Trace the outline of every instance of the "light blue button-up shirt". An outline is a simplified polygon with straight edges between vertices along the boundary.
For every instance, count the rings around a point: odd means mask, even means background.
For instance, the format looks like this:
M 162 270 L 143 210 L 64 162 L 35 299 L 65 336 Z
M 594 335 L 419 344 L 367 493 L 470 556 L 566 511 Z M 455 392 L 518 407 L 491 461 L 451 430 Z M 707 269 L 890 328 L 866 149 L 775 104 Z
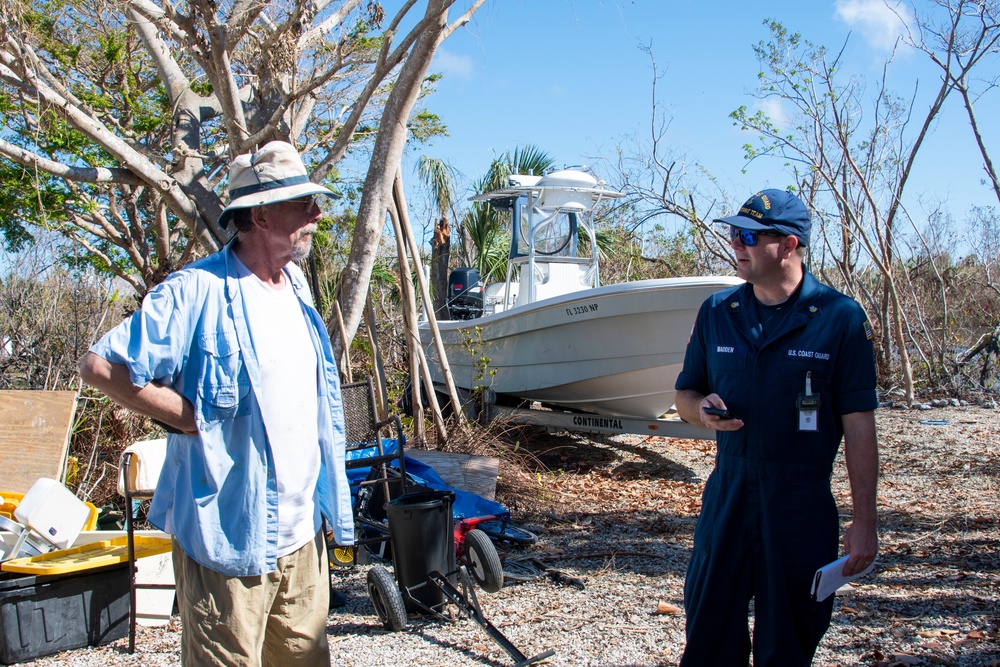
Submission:
M 111 362 L 127 366 L 133 384 L 139 388 L 153 381 L 173 387 L 194 405 L 198 435 L 169 434 L 167 440 L 167 454 L 148 516 L 151 524 L 174 535 L 186 554 L 201 564 L 229 576 L 259 575 L 276 569 L 278 528 L 277 487 L 273 458 L 259 404 L 261 375 L 245 316 L 232 243 L 228 247 L 173 274 L 148 293 L 140 309 L 96 343 L 91 351 Z M 350 493 L 345 470 L 345 438 L 339 379 L 330 342 L 323 321 L 313 306 L 304 276 L 293 263 L 283 269 L 300 302 L 315 347 L 318 364 L 318 428 L 321 463 L 316 499 L 338 545 L 354 544 Z

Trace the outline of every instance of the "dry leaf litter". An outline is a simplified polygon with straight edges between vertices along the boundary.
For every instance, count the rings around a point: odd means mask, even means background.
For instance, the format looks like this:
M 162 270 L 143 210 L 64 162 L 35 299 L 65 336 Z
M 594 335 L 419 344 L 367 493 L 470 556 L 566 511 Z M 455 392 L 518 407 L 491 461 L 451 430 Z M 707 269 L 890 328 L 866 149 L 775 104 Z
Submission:
M 557 574 L 505 586 L 499 593 L 478 595 L 485 616 L 527 657 L 554 648 L 549 665 L 652 666 L 678 664 L 684 638 L 683 581 L 703 485 L 712 465 L 714 442 L 632 436 L 596 437 L 558 434 L 537 436 L 525 445 L 550 472 L 538 474 L 536 496 L 508 503 L 520 523 L 540 535 L 537 545 L 501 550 L 504 559 L 535 557 Z M 974 406 L 913 410 L 879 409 L 877 414 L 882 460 L 880 491 L 881 549 L 877 573 L 837 597 L 833 622 L 813 663 L 819 667 L 937 665 L 969 667 L 1000 666 L 1000 410 Z M 337 667 L 396 666 L 511 665 L 514 661 L 474 621 L 460 616 L 453 622 L 412 617 L 405 632 L 384 631 L 372 610 L 365 588 L 366 566 L 334 571 L 334 582 L 349 602 L 329 615 L 331 664 Z M 35 666 L 155 666 L 179 664 L 177 616 L 166 627 L 139 629 L 137 653 L 129 655 L 125 638 L 106 646 L 66 652 L 34 661 Z M 850 518 L 850 497 L 841 455 L 833 483 L 844 521 Z

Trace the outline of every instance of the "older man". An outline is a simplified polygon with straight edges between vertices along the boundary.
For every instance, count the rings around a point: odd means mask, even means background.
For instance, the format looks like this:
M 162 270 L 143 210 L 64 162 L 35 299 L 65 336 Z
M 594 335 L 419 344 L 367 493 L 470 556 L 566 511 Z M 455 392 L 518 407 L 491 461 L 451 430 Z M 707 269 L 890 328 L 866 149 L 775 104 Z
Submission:
M 219 223 L 234 223 L 238 235 L 226 248 L 173 274 L 147 295 L 140 310 L 101 339 L 81 361 L 81 376 L 120 404 L 165 424 L 169 431 L 167 456 L 150 510 L 150 522 L 173 535 L 175 576 L 182 624 L 182 663 L 202 665 L 328 665 L 327 626 L 329 576 L 323 528 L 324 517 L 340 545 L 354 542 L 350 498 L 344 464 L 344 431 L 339 380 L 328 335 L 295 261 L 307 256 L 321 211 L 314 198 L 335 194 L 311 181 L 293 145 L 272 141 L 255 153 L 235 158 L 229 176 L 230 202 Z
M 751 197 L 735 215 L 715 221 L 729 225 L 738 274 L 747 283 L 711 296 L 702 306 L 689 342 L 683 369 L 676 382 L 678 411 L 684 420 L 717 430 L 718 449 L 715 468 L 707 481 L 686 581 L 687 644 L 680 665 L 714 667 L 747 666 L 752 648 L 754 667 L 795 667 L 808 665 L 831 620 L 833 598 L 818 603 L 809 597 L 814 571 L 837 558 L 838 512 L 830 487 L 832 467 L 842 438 L 853 499 L 853 520 L 842 541 L 850 557 L 842 572 L 849 576 L 861 571 L 875 558 L 877 546 L 876 486 L 878 463 L 874 410 L 877 405 L 871 328 L 863 311 L 853 300 L 818 282 L 803 265 L 810 229 L 809 211 L 797 197 L 781 190 L 766 190 Z M 754 598 L 753 640 L 748 633 L 748 604 Z

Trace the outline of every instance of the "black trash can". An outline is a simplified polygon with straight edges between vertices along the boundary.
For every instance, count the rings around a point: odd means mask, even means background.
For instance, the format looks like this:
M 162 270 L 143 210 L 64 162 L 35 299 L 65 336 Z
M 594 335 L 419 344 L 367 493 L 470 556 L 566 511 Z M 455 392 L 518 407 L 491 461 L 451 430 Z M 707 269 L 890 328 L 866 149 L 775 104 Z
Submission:
M 428 581 L 428 573 L 435 570 L 445 575 L 455 570 L 455 550 L 452 506 L 455 496 L 454 492 L 433 490 L 406 494 L 391 501 L 386 505 L 395 574 L 408 612 L 426 611 L 414 603 L 414 599 L 426 607 L 434 608 L 444 603 L 446 599 L 441 591 Z

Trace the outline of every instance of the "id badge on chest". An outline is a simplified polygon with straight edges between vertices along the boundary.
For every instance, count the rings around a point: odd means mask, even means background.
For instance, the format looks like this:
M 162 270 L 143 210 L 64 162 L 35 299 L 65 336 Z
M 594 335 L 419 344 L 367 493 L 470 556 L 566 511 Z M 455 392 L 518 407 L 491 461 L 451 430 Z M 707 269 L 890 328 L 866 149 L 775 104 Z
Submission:
M 818 431 L 818 412 L 820 405 L 820 398 L 818 394 L 813 394 L 811 386 L 811 372 L 806 372 L 805 389 L 804 393 L 799 394 L 796 404 L 798 411 L 798 431 Z

